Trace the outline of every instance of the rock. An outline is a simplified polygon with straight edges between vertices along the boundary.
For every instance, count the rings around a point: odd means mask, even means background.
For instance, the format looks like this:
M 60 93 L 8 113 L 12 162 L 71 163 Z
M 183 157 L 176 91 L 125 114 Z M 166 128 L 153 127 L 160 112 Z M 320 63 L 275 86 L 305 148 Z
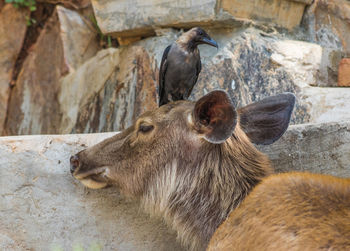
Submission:
M 308 31 L 309 35 L 309 39 L 320 44 L 320 45 L 324 47 L 343 51 L 344 53 L 349 54 L 350 52 L 350 21 L 349 23 L 350 15 L 350 2 L 345 0 L 315 0 L 311 6 L 307 10 L 303 22 L 304 26 Z
M 317 73 L 317 80 L 316 85 L 322 87 L 336 87 L 338 82 L 338 73 L 339 63 L 342 57 L 342 53 L 340 50 L 336 50 L 329 48 L 323 47 L 322 50 L 323 51 L 322 56 L 320 67 Z
M 92 246 L 99 246 L 104 250 L 182 250 L 181 246 L 175 241 L 175 234 L 169 230 L 160 220 L 152 218 L 139 209 L 139 203 L 122 197 L 115 188 L 110 188 L 99 190 L 84 189 L 80 183 L 73 179 L 69 171 L 69 157 L 79 151 L 115 134 L 116 133 L 102 133 L 98 134 L 49 136 L 51 135 L 4 137 L 0 138 L 0 194 L 1 198 L 0 209 L 1 226 L 0 231 L 0 249 L 5 250 L 36 250 L 57 249 L 70 250 L 74 247 L 80 245 L 87 250 Z M 278 172 L 295 171 L 305 171 L 330 174 L 350 178 L 350 122 L 341 123 L 309 124 L 291 126 L 282 138 L 270 146 L 259 146 L 270 157 L 274 166 Z
M 16 61 L 21 50 L 27 28 L 26 23 L 26 18 L 29 13 L 25 10 L 15 8 L 12 4 L 5 4 L 0 10 L 0 80 L 0 135 L 2 135 L 5 121 L 8 103 L 10 92 L 10 83 L 12 79 L 12 75 L 15 65 Z
M 291 73 L 297 82 L 297 84 L 301 86 L 316 85 L 316 75 L 320 68 L 322 57 L 322 47 L 316 44 L 306 42 L 291 40 L 279 40 L 272 43 L 273 51 L 271 56 L 271 60 L 276 64 L 282 66 L 286 70 Z
M 0 195 L 1 199 L 0 208 L 1 227 L 0 232 L 0 250 L 165 250 L 184 250 L 176 241 L 176 234 L 170 231 L 161 220 L 150 217 L 141 210 L 138 202 L 122 197 L 116 188 L 109 188 L 101 190 L 87 190 L 71 176 L 69 169 L 69 157 L 87 146 L 95 144 L 99 141 L 114 134 L 107 134 L 72 135 L 58 136 L 32 136 L 6 137 L 0 138 Z
M 98 0 L 91 0 L 99 26 L 104 34 L 111 34 L 117 37 L 126 37 L 151 36 L 155 34 L 155 30 L 159 27 L 169 27 L 188 28 L 197 25 L 202 26 L 231 27 L 240 23 L 255 21 L 265 23 L 271 23 L 288 29 L 292 29 L 299 25 L 306 4 L 310 4 L 312 0 L 250 0 L 246 1 L 238 0 L 207 0 L 199 2 L 184 0 L 180 0 L 165 2 L 150 0 L 139 2 L 123 0 L 119 1 L 107 0 L 102 1 Z
M 151 63 L 149 56 L 141 47 L 135 46 L 129 48 L 117 49 L 108 49 L 100 51 L 95 57 L 85 63 L 77 72 L 66 77 L 62 80 L 61 89 L 59 96 L 63 117 L 60 132 L 64 133 L 77 132 L 89 132 L 119 130 L 124 129 L 134 122 L 139 115 L 147 110 L 151 110 L 157 107 L 156 92 L 156 76 Z
M 344 89 L 312 87 L 313 86 L 319 86 L 320 79 L 320 75 L 325 66 L 324 61 L 324 54 L 330 55 L 329 50 L 312 43 L 308 43 L 299 41 L 280 40 L 275 42 L 271 43 L 273 49 L 272 51 L 271 60 L 275 63 L 279 65 L 279 69 L 284 71 L 290 76 L 297 90 L 297 104 L 295 112 L 297 118 L 302 110 L 306 115 L 303 119 L 295 119 L 294 122 L 301 123 L 311 122 L 314 123 L 333 122 L 345 120 L 350 120 L 350 105 L 347 101 L 350 97 L 350 89 Z
M 299 98 L 306 104 L 309 104 L 309 108 L 308 113 L 310 117 L 309 122 L 312 123 L 336 122 L 343 121 L 350 121 L 350 103 L 347 101 L 350 100 L 350 88 L 331 88 L 311 87 L 308 88 L 304 88 Z
M 240 19 L 247 19 L 257 21 L 274 23 L 280 26 L 288 29 L 292 29 L 299 26 L 301 20 L 304 12 L 305 5 L 308 5 L 312 3 L 312 0 L 281 0 L 257 0 L 250 0 L 246 1 L 242 0 L 223 0 L 218 3 L 220 6 L 220 11 L 229 13 L 232 17 Z
M 194 89 L 191 99 L 195 100 L 210 91 L 218 88 L 225 89 L 232 97 L 236 106 L 240 107 L 269 96 L 285 92 L 293 92 L 297 97 L 297 104 L 291 121 L 296 124 L 310 122 L 326 122 L 350 119 L 350 105 L 347 101 L 350 97 L 350 90 L 342 90 L 331 88 L 312 87 L 317 81 L 317 75 L 322 61 L 323 49 L 317 44 L 288 40 L 282 40 L 275 36 L 270 36 L 255 29 L 249 29 L 232 36 L 232 31 L 222 30 L 209 32 L 219 43 L 220 47 L 219 51 L 207 46 L 200 46 L 203 66 L 197 84 Z M 164 30 L 162 36 L 145 39 L 128 46 L 112 49 L 103 50 L 72 73 L 62 78 L 59 99 L 62 117 L 59 133 L 78 133 L 116 131 L 124 129 L 131 125 L 140 114 L 147 110 L 151 110 L 157 107 L 157 96 L 158 70 L 164 48 L 177 38 L 178 33 Z
M 59 4 L 64 6 L 68 8 L 79 9 L 86 8 L 91 5 L 91 4 L 90 0 L 35 0 L 38 2 L 48 3 L 57 5 Z
M 74 72 L 61 79 L 60 87 L 61 86 L 58 97 L 59 102 L 62 113 L 62 119 L 60 123 L 60 132 L 67 133 L 71 132 L 76 122 L 79 110 L 88 103 L 90 97 L 102 90 L 106 82 L 116 68 L 120 61 L 119 56 L 119 50 L 115 49 L 101 50 L 97 55 L 86 62 Z
M 64 60 L 62 43 L 60 36 L 60 30 L 57 13 L 56 11 L 48 20 L 38 38 L 36 43 L 32 48 L 24 62 L 16 83 L 12 91 L 8 109 L 8 115 L 5 127 L 5 135 L 29 134 L 54 133 L 58 131 L 60 114 L 57 99 L 57 94 L 59 87 L 59 79 L 63 73 L 67 71 Z
M 90 58 L 96 55 L 97 51 L 101 49 L 98 42 L 97 37 L 97 33 L 90 21 L 83 18 L 76 12 L 65 8 L 61 6 L 57 6 L 57 11 L 60 24 L 60 30 L 64 53 L 65 61 L 69 69 L 69 72 L 75 71 L 77 68 Z
M 344 87 L 350 87 L 350 58 L 343 58 L 340 63 L 339 66 L 339 73 L 338 82 L 338 86 Z
M 271 145 L 267 146 L 259 146 L 259 149 L 269 156 L 277 172 L 300 171 L 306 171 L 316 173 L 321 173 L 350 178 L 350 121 L 334 123 L 310 124 L 294 125 L 289 127 L 288 131 L 278 141 Z
M 8 112 L 5 128 L 5 135 L 60 133 L 61 125 L 60 123 L 62 115 L 59 105 L 58 98 L 58 93 L 61 87 L 60 78 L 69 73 L 75 72 L 84 62 L 94 56 L 100 48 L 96 36 L 96 32 L 89 22 L 83 18 L 76 12 L 65 8 L 61 6 L 57 6 L 52 15 L 47 21 L 36 42 L 31 48 L 24 62 L 16 83 L 11 94 L 11 99 L 9 103 Z

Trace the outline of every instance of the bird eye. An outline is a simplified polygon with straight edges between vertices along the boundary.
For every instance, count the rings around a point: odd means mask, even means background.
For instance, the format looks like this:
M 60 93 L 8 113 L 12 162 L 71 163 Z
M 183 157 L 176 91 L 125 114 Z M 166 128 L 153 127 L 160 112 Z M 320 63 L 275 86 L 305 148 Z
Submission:
M 141 124 L 138 131 L 143 133 L 147 133 L 153 130 L 154 128 L 154 126 L 152 125 L 143 125 Z
M 199 35 L 201 35 L 202 37 L 203 33 L 202 31 L 201 31 L 199 31 Z

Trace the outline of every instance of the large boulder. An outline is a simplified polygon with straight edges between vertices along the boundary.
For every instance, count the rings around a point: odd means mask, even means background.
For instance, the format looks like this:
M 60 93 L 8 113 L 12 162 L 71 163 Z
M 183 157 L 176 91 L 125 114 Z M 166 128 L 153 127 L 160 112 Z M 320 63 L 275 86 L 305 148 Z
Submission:
M 0 195 L 1 199 L 0 208 L 1 225 L 0 230 L 0 250 L 129 250 L 183 250 L 176 240 L 176 235 L 172 232 L 158 219 L 151 218 L 140 210 L 139 203 L 123 197 L 113 188 L 98 190 L 87 190 L 71 176 L 69 169 L 69 157 L 87 146 L 92 145 L 113 134 L 103 134 L 48 136 L 32 136 L 6 137 L 0 138 Z
M 11 93 L 11 97 L 8 108 L 8 114 L 5 127 L 5 135 L 28 134 L 53 133 L 59 129 L 59 109 L 56 94 L 59 87 L 58 80 L 63 74 L 66 68 L 63 55 L 63 49 L 59 34 L 59 26 L 57 14 L 55 11 L 45 25 L 37 40 L 36 44 L 34 44 L 24 62 L 14 87 Z
M 48 136 L 27 136 L 5 137 L 0 138 L 0 195 L 1 199 L 0 208 L 1 227 L 0 232 L 0 250 L 71 250 L 73 246 L 87 249 L 98 246 L 104 250 L 182 250 L 181 246 L 175 241 L 176 237 L 162 222 L 157 219 L 151 218 L 139 209 L 139 203 L 122 197 L 115 188 L 96 190 L 85 189 L 82 185 L 71 176 L 69 169 L 69 157 L 81 150 L 115 134 L 116 133 L 102 133 L 98 134 Z M 330 174 L 350 178 L 350 122 L 336 123 L 297 125 L 291 126 L 282 138 L 270 146 L 259 147 L 270 157 L 275 168 L 279 172 L 294 171 L 305 171 Z
M 202 1 L 178 0 L 165 2 L 152 0 L 136 1 L 121 0 L 117 1 L 109 0 L 91 0 L 99 26 L 104 34 L 111 34 L 120 37 L 147 36 L 154 35 L 157 28 L 172 27 L 188 28 L 197 25 L 204 26 L 231 27 L 237 23 L 252 22 L 259 22 L 275 24 L 288 29 L 292 29 L 299 25 L 304 11 L 305 5 L 310 4 L 312 0 L 221 0 L 208 0 Z
M 307 10 L 303 22 L 305 27 L 308 31 L 308 36 L 310 40 L 316 42 L 324 47 L 329 48 L 340 50 L 347 54 L 350 54 L 350 21 L 349 23 L 350 15 L 350 2 L 346 0 L 315 0 L 311 6 Z
M 21 50 L 27 28 L 26 19 L 29 14 L 29 12 L 23 9 L 19 9 L 15 8 L 12 4 L 5 4 L 0 10 L 0 80 L 0 135 L 2 135 L 4 125 L 7 111 L 8 101 L 10 94 L 10 84 L 13 76 L 12 74 L 18 57 Z
M 319 80 L 317 83 L 318 86 L 337 86 L 338 80 L 338 69 L 341 58 L 350 54 L 350 2 L 346 0 L 315 0 L 306 10 L 303 20 L 303 26 L 306 30 L 306 39 L 309 41 L 320 44 L 323 48 L 323 61 L 318 76 Z
M 60 87 L 60 78 L 67 74 L 73 72 L 87 60 L 95 55 L 100 48 L 97 41 L 96 32 L 89 22 L 74 11 L 66 9 L 61 6 L 57 6 L 53 12 L 52 16 L 48 18 L 34 45 L 29 49 L 28 54 L 24 61 L 17 80 L 11 93 L 11 97 L 8 108 L 4 134 L 9 135 L 51 133 L 58 133 L 60 129 L 61 114 L 58 99 L 58 94 Z

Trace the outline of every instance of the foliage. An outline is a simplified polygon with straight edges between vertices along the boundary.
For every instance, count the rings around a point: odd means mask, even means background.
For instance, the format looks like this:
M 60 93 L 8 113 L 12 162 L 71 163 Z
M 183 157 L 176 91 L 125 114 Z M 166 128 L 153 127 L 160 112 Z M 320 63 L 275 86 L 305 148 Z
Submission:
M 100 42 L 103 47 L 109 48 L 113 47 L 113 40 L 111 36 L 107 35 L 107 36 L 103 34 L 99 26 L 98 25 L 97 21 L 94 15 L 92 15 L 91 14 L 90 19 L 93 24 L 95 29 L 96 29 L 98 36 Z
M 31 11 L 29 12 L 33 12 L 37 9 L 36 5 L 36 1 L 34 0 L 5 0 L 6 3 L 10 3 L 13 4 L 14 7 L 19 8 L 27 8 Z M 29 15 L 29 17 L 27 17 L 27 25 L 29 26 L 36 23 L 36 21 L 33 17 L 32 19 Z

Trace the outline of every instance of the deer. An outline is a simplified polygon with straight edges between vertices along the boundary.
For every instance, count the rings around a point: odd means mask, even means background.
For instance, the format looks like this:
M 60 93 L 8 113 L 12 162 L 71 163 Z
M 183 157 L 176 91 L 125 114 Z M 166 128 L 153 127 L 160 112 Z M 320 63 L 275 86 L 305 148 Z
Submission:
M 74 178 L 78 180 L 85 186 L 92 189 L 99 189 L 112 185 L 116 186 L 122 194 L 140 200 L 142 207 L 153 216 L 163 217 L 165 223 L 177 232 L 177 237 L 183 246 L 191 250 L 282 250 L 303 248 L 343 250 L 350 247 L 350 190 L 349 180 L 323 175 L 299 173 L 275 174 L 268 157 L 257 149 L 254 145 L 263 144 L 271 144 L 280 138 L 288 128 L 296 97 L 290 93 L 284 93 L 266 98 L 235 110 L 229 94 L 222 90 L 215 90 L 205 95 L 195 102 L 186 100 L 168 103 L 152 111 L 148 111 L 139 117 L 132 126 L 109 138 L 70 157 L 70 170 Z

